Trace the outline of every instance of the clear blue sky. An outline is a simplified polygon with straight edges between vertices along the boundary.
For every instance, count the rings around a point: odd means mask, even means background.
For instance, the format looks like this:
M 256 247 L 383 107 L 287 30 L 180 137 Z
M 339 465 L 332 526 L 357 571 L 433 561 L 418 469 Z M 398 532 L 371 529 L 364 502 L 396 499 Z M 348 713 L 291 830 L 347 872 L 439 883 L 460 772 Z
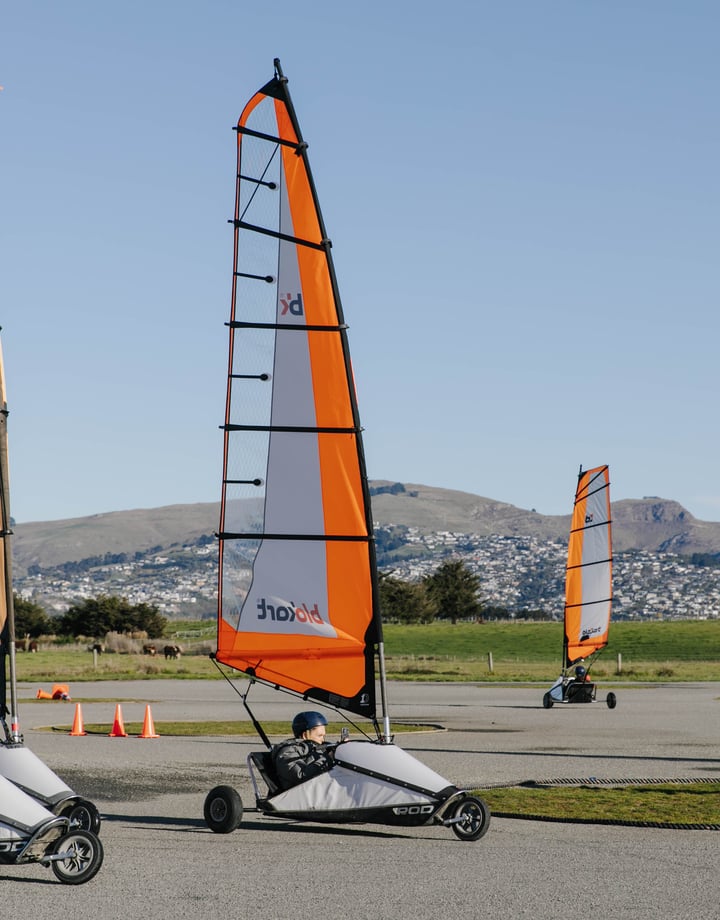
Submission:
M 720 202 L 720 3 L 700 0 L 452 0 L 435 4 L 397 0 L 359 4 L 170 0 L 29 0 L 4 6 L 0 26 L 0 318 L 8 387 L 12 514 L 20 522 L 219 499 L 232 245 L 236 120 L 247 99 L 272 76 L 274 56 L 281 59 L 306 140 L 333 250 L 350 337 L 370 476 L 462 490 L 549 514 L 569 513 L 578 468 L 610 463 L 613 500 L 655 495 L 680 501 L 697 518 L 720 521 L 718 394 Z

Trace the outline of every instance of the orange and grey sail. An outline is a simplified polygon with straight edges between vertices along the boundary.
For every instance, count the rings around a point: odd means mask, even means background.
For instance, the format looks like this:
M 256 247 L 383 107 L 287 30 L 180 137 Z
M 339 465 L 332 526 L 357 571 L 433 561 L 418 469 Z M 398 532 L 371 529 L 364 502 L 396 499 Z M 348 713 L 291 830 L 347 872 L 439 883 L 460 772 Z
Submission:
M 564 646 L 565 668 L 598 652 L 607 645 L 612 607 L 612 550 L 609 469 L 607 465 L 580 472 L 576 492 L 569 539 L 564 615 L 565 633 Z
M 382 651 L 372 519 L 358 413 L 345 325 L 327 236 L 303 140 L 284 74 L 275 60 L 275 75 L 246 105 L 237 124 L 237 177 L 234 226 L 234 253 L 221 512 L 219 535 L 218 661 L 278 687 L 376 720 L 375 663 Z

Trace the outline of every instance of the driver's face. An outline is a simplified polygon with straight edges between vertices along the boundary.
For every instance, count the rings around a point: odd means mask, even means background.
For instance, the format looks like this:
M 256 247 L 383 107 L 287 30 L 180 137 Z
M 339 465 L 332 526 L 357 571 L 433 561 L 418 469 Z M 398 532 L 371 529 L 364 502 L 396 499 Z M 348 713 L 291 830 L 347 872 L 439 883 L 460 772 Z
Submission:
M 318 725 L 304 733 L 303 736 L 306 740 L 311 740 L 319 744 L 323 744 L 326 733 L 326 727 L 323 725 Z

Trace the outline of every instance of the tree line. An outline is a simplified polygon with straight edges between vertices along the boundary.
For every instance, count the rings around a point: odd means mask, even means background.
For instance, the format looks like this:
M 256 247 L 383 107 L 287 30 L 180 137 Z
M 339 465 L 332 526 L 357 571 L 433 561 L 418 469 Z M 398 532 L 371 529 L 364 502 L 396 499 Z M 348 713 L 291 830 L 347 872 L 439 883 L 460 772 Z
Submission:
M 380 605 L 384 620 L 404 623 L 425 623 L 447 619 L 453 623 L 462 620 L 482 618 L 483 604 L 480 594 L 480 578 L 461 561 L 448 561 L 443 563 L 432 573 L 415 582 L 408 582 L 385 573 L 380 574 L 379 585 Z
M 40 605 L 14 595 L 15 632 L 18 637 L 38 638 L 43 635 L 56 635 L 73 638 L 81 636 L 99 638 L 110 632 L 126 633 L 143 631 L 153 638 L 164 637 L 168 625 L 168 619 L 161 615 L 157 606 L 143 603 L 134 605 L 122 597 L 103 595 L 74 604 L 64 613 L 58 616 L 50 617 Z
M 526 620 L 548 620 L 552 618 L 542 609 L 525 609 L 516 612 L 500 606 L 487 604 L 482 600 L 480 578 L 461 561 L 447 561 L 439 566 L 436 571 L 415 582 L 405 581 L 385 573 L 380 573 L 379 584 L 380 605 L 384 621 L 408 624 L 415 623 L 428 623 L 438 620 L 450 620 L 453 624 L 461 620 L 493 621 L 520 618 Z

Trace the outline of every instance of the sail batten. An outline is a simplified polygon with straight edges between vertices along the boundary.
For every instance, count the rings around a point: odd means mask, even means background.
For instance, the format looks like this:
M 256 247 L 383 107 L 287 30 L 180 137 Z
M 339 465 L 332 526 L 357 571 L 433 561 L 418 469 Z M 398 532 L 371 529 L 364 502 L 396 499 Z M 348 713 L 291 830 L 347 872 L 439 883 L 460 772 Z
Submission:
M 238 121 L 233 270 L 226 407 L 224 425 L 222 496 L 219 534 L 218 661 L 274 685 L 376 720 L 375 663 L 381 636 L 372 518 L 359 420 L 345 324 L 328 239 L 297 118 L 278 61 L 275 78 L 250 98 Z
M 564 622 L 564 667 L 568 667 L 598 652 L 607 645 L 612 607 L 612 549 L 609 469 L 607 465 L 579 472 L 569 538 L 566 580 Z
M 281 240 L 301 246 L 305 246 L 317 250 L 323 250 L 327 248 L 332 244 L 327 240 L 323 240 L 317 243 L 313 240 L 300 238 L 295 236 L 248 223 L 239 219 L 234 221 L 236 228 L 259 233 Z
M 262 534 L 262 540 L 306 540 L 311 541 L 315 540 L 326 541 L 345 541 L 368 542 L 371 538 L 366 536 L 349 534 L 345 535 L 341 534 L 295 534 L 279 533 L 275 534 L 264 532 Z M 220 539 L 225 540 L 256 539 L 259 534 L 250 532 L 246 533 L 221 532 L 218 535 Z

